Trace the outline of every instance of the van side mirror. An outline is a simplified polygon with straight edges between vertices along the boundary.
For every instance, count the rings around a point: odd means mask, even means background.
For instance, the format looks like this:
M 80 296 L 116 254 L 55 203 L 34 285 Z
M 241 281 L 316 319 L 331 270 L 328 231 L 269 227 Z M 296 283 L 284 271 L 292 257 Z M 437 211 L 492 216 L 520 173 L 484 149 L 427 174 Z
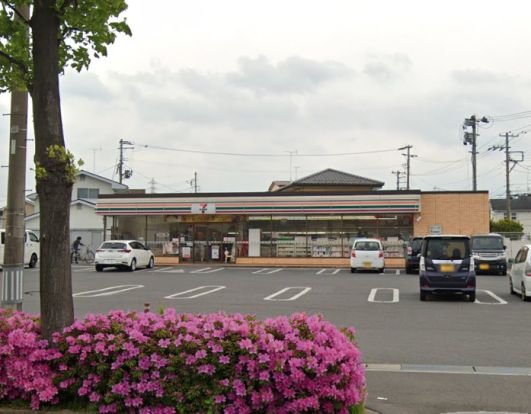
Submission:
M 505 245 L 503 245 L 503 249 L 506 250 L 507 248 L 507 246 Z

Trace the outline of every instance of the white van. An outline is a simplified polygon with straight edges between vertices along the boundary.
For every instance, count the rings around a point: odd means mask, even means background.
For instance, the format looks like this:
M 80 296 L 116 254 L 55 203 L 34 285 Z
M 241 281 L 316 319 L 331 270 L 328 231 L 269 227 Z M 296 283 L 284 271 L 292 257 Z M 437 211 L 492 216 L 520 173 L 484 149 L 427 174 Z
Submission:
M 26 230 L 24 237 L 24 264 L 30 267 L 30 268 L 34 268 L 37 264 L 40 251 L 40 244 L 38 236 L 32 231 Z M 0 266 L 3 266 L 4 255 L 5 239 L 5 230 L 0 228 Z
M 379 239 L 359 239 L 355 240 L 352 248 L 350 261 L 351 273 L 355 273 L 358 269 L 369 270 L 369 269 L 376 270 L 383 274 L 384 270 L 384 252 L 382 244 Z

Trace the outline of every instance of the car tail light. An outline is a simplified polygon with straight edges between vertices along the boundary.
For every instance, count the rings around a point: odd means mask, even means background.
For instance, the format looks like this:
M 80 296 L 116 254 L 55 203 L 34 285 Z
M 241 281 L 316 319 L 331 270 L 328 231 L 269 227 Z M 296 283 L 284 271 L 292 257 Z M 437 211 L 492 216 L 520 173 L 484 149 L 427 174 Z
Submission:
M 352 250 L 351 255 L 351 257 L 355 258 L 356 256 L 356 254 L 354 250 Z
M 529 277 L 531 277 L 531 268 L 527 266 L 529 265 L 527 264 L 526 263 L 525 270 L 525 275 Z
M 412 248 L 413 247 L 409 246 L 407 248 L 407 253 L 408 255 L 412 255 L 413 251 L 412 252 Z
M 118 251 L 118 252 L 125 253 L 129 253 L 132 251 L 129 249 L 121 249 L 119 250 Z
M 99 252 L 104 252 L 104 250 L 102 249 L 98 249 L 96 250 L 97 254 Z
M 381 250 L 380 249 L 378 257 L 381 258 L 385 257 L 384 256 L 384 252 L 385 251 Z

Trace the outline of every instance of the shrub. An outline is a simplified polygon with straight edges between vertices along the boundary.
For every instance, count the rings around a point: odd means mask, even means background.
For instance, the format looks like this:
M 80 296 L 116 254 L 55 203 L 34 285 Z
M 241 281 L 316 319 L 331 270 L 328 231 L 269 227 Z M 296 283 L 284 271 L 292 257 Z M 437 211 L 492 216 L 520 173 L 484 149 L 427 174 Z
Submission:
M 364 400 L 364 369 L 359 352 L 352 342 L 353 330 L 342 333 L 319 316 L 308 316 L 301 314 L 260 321 L 251 316 L 218 314 L 178 314 L 172 309 L 167 309 L 164 314 L 112 312 L 107 315 L 88 315 L 84 321 L 77 321 L 61 335 L 55 335 L 54 342 L 63 355 L 58 364 L 58 383 L 62 394 L 68 394 L 69 398 L 82 398 L 89 406 L 98 406 L 100 413 L 126 412 L 153 413 L 221 413 L 234 414 L 257 413 L 349 413 L 349 408 Z
M 253 316 L 218 314 L 177 314 L 172 308 L 162 314 L 113 311 L 106 315 L 88 315 L 54 336 L 52 349 L 40 336 L 38 319 L 24 313 L 0 311 L 0 400 L 25 399 L 37 410 L 42 402 L 66 405 L 75 401 L 81 407 L 105 413 L 127 412 L 144 414 L 209 413 L 243 414 L 248 413 L 355 413 L 365 398 L 364 367 L 358 350 L 353 341 L 353 328 L 340 331 L 321 317 L 299 314 L 260 321 Z
M 41 402 L 56 402 L 58 390 L 54 384 L 55 373 L 50 366 L 51 362 L 61 356 L 57 351 L 48 349 L 48 341 L 41 339 L 38 319 L 22 312 L 13 312 L 0 308 L 0 400 L 11 400 L 20 399 L 29 401 L 33 409 L 38 409 Z

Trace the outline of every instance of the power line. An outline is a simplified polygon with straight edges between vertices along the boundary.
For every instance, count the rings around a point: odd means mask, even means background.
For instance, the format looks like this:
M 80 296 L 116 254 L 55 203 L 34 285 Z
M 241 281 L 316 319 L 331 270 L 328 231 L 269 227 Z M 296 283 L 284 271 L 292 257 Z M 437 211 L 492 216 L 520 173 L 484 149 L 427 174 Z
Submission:
M 290 153 L 283 154 L 281 153 L 238 153 L 226 152 L 206 151 L 185 149 L 181 149 L 158 146 L 147 144 L 136 143 L 135 145 L 147 148 L 157 149 L 166 151 L 170 151 L 211 155 L 235 156 L 242 157 L 291 157 Z M 395 149 L 375 150 L 353 152 L 320 154 L 295 154 L 299 157 L 324 157 L 341 156 L 360 155 L 393 152 L 400 150 L 396 148 Z

